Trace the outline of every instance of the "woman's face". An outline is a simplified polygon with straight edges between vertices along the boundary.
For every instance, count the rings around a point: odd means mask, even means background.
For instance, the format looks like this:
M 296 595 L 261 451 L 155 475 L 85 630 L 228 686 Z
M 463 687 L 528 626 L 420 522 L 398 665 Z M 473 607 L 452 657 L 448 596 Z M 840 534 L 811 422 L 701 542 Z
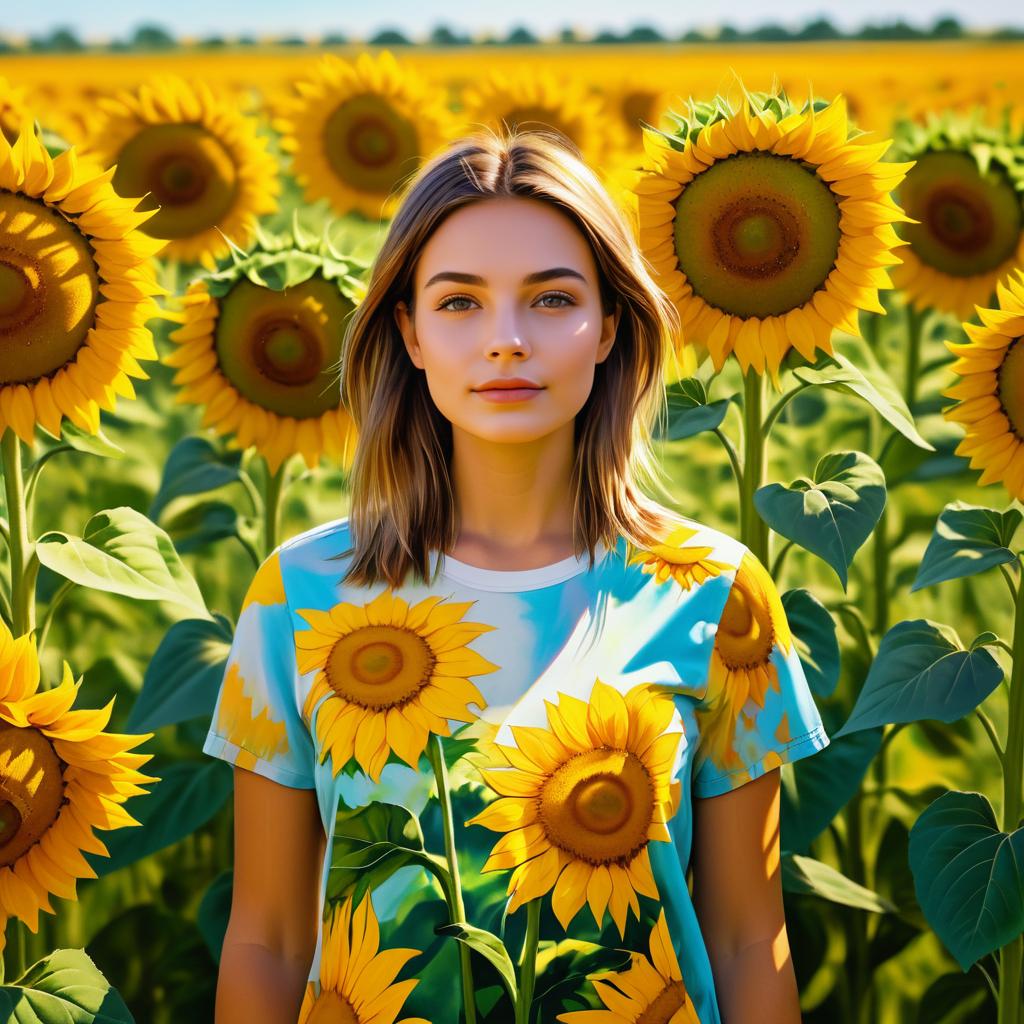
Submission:
M 502 442 L 527 442 L 543 437 L 572 422 L 591 392 L 596 364 L 607 358 L 614 340 L 619 314 L 602 314 L 596 263 L 586 239 L 568 217 L 545 201 L 517 197 L 480 200 L 451 213 L 423 247 L 414 276 L 413 315 L 403 301 L 396 304 L 395 315 L 412 362 L 425 372 L 427 385 L 437 408 L 455 427 L 481 439 Z M 494 378 L 525 377 L 535 389 L 508 392 L 484 390 Z

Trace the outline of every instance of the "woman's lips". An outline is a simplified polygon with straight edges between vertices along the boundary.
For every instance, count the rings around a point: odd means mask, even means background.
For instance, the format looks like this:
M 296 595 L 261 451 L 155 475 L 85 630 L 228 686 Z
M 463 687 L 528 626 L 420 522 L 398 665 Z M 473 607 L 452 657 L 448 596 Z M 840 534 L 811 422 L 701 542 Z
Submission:
M 504 403 L 519 402 L 532 398 L 541 392 L 541 388 L 490 388 L 474 392 L 482 398 L 491 402 Z

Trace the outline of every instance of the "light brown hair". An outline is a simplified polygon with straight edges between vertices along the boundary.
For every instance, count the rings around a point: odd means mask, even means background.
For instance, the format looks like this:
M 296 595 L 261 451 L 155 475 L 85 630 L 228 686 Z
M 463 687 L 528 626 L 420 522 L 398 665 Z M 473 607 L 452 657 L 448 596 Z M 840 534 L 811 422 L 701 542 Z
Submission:
M 489 198 L 518 196 L 548 201 L 571 218 L 591 245 L 597 267 L 605 316 L 621 306 L 617 333 L 608 357 L 596 366 L 592 391 L 575 420 L 575 457 L 570 483 L 574 513 L 572 529 L 577 558 L 586 550 L 593 565 L 597 540 L 613 551 L 620 535 L 639 548 L 657 542 L 673 519 L 639 490 L 638 479 L 660 487 L 667 496 L 651 446 L 651 429 L 665 414 L 663 369 L 679 324 L 676 308 L 653 280 L 625 216 L 569 139 L 554 129 L 525 130 L 520 127 L 496 132 L 486 128 L 453 142 L 426 162 L 409 182 L 371 270 L 367 293 L 347 324 L 341 362 L 341 395 L 358 431 L 351 473 L 351 563 L 340 583 L 371 586 L 382 580 L 398 588 L 412 567 L 419 581 L 427 581 L 431 552 L 450 552 L 458 538 L 460 524 L 449 469 L 452 450 L 452 426 L 432 402 L 423 372 L 411 362 L 393 314 L 399 299 L 412 307 L 415 266 L 425 243 L 448 215 L 467 204 Z

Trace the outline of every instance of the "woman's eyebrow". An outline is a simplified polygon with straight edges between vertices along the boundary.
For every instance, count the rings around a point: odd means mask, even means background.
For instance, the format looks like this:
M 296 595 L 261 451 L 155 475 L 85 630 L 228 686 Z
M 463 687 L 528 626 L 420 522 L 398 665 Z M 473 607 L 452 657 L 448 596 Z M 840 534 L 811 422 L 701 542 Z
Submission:
M 574 277 L 585 282 L 585 276 L 574 269 L 565 267 L 557 267 L 529 274 L 522 281 L 527 285 L 539 283 L 553 278 Z M 439 282 L 446 281 L 476 285 L 483 285 L 487 282 L 478 275 L 468 273 L 452 271 L 435 273 L 425 284 L 425 288 Z

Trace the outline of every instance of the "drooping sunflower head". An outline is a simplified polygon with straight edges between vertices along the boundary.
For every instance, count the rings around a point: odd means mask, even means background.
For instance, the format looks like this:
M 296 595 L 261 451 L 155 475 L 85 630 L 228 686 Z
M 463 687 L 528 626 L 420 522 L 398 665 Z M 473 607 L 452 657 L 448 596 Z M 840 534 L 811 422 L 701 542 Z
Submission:
M 331 54 L 325 54 L 309 78 L 296 82 L 295 93 L 275 98 L 273 126 L 282 134 L 281 149 L 292 154 L 292 170 L 310 203 L 325 197 L 339 215 L 357 210 L 372 219 L 391 217 L 399 199 L 399 186 L 439 147 L 455 134 L 443 92 L 398 63 L 392 53 L 385 50 L 375 57 L 365 51 L 352 63 Z
M 462 117 L 472 125 L 483 124 L 500 131 L 505 126 L 510 129 L 520 126 L 525 130 L 549 127 L 561 132 L 577 146 L 586 162 L 597 170 L 614 161 L 625 145 L 627 137 L 620 119 L 611 112 L 600 94 L 588 92 L 583 84 L 545 69 L 524 67 L 513 72 L 493 70 L 486 76 L 466 87 L 462 95 Z
M 393 1024 L 410 992 L 418 983 L 418 978 L 393 981 L 403 966 L 421 951 L 414 949 L 379 949 L 380 938 L 379 925 L 370 897 L 366 895 L 357 907 L 348 899 L 327 908 L 318 985 L 308 981 L 298 1016 L 298 1024 Z M 430 1024 L 421 1018 L 405 1018 L 398 1024 Z
M 52 436 L 59 438 L 63 416 L 88 433 L 98 432 L 100 407 L 113 411 L 117 395 L 136 397 L 129 377 L 149 379 L 136 360 L 158 358 L 145 323 L 159 311 L 152 296 L 167 294 L 156 282 L 151 259 L 165 244 L 148 238 L 138 229 L 153 213 L 137 211 L 136 200 L 119 197 L 110 185 L 110 173 L 80 162 L 73 148 L 52 159 L 27 114 L 13 147 L 0 131 L 0 435 L 9 425 L 26 444 L 31 443 L 37 423 Z
M 146 225 L 146 234 L 169 241 L 163 257 L 188 262 L 198 262 L 212 271 L 216 260 L 228 254 L 226 235 L 245 247 L 251 242 L 258 217 L 276 211 L 280 188 L 276 160 L 267 150 L 268 138 L 258 134 L 256 119 L 240 113 L 232 97 L 215 95 L 204 81 L 191 82 L 174 75 L 158 75 L 138 87 L 98 100 L 99 113 L 83 149 L 86 155 L 115 170 L 112 183 L 119 196 L 145 196 L 142 209 L 158 211 Z
M 958 402 L 943 409 L 944 418 L 964 425 L 966 434 L 955 450 L 956 454 L 970 456 L 970 467 L 984 470 L 978 481 L 981 486 L 1001 481 L 1012 497 L 1024 501 L 1024 271 L 1019 270 L 997 285 L 998 309 L 977 309 L 982 324 L 964 323 L 963 327 L 970 340 L 966 343 L 945 342 L 946 347 L 958 358 L 949 367 L 960 379 L 942 391 L 943 395 Z
M 1024 261 L 1024 133 L 988 124 L 979 110 L 973 115 L 931 114 L 924 124 L 905 119 L 898 124 L 896 138 L 903 152 L 916 162 L 899 189 L 899 200 L 916 223 L 907 223 L 900 231 L 909 244 L 903 253 L 903 264 L 893 272 L 893 279 L 917 309 L 936 308 L 966 320 L 973 316 L 974 307 L 991 303 L 996 284 Z
M 38 911 L 53 913 L 49 895 L 75 900 L 77 879 L 97 877 L 81 852 L 109 855 L 106 846 L 94 836 L 92 828 L 111 829 L 141 824 L 122 808 L 129 796 L 146 793 L 139 784 L 160 781 L 136 770 L 153 756 L 128 751 L 154 734 L 130 735 L 104 733 L 114 702 L 96 710 L 71 710 L 80 686 L 65 661 L 60 685 L 39 692 L 40 671 L 34 634 L 14 638 L 4 623 L 0 621 L 0 952 L 8 917 L 19 917 L 33 933 L 38 931 Z
M 474 602 L 451 603 L 432 595 L 412 606 L 386 588 L 366 606 L 341 602 L 326 612 L 315 609 L 297 609 L 312 628 L 294 633 L 300 674 L 317 670 L 302 712 L 309 722 L 316 708 L 315 730 L 321 744 L 321 763 L 330 753 L 335 776 L 353 759 L 376 782 L 392 753 L 415 769 L 431 734 L 450 735 L 449 719 L 469 723 L 477 717 L 467 706 L 472 702 L 482 711 L 487 702 L 468 677 L 495 671 L 499 668 L 467 645 L 496 626 L 461 620 Z
M 232 245 L 228 261 L 215 273 L 192 280 L 183 301 L 183 325 L 169 334 L 179 347 L 163 361 L 178 369 L 173 381 L 182 387 L 176 400 L 206 406 L 201 424 L 231 438 L 237 448 L 256 447 L 274 474 L 288 457 L 299 452 L 310 469 L 325 455 L 350 469 L 354 452 L 355 428 L 341 401 L 338 372 L 344 331 L 348 318 L 365 293 L 362 264 L 339 253 L 329 239 L 327 222 L 319 240 L 305 234 L 294 216 L 291 232 L 274 237 L 258 226 L 255 244 L 247 254 Z
M 553 911 L 565 928 L 588 901 L 597 926 L 602 927 L 606 908 L 623 935 L 628 911 L 640 916 L 637 892 L 657 900 L 658 893 L 651 869 L 648 846 L 652 840 L 669 841 L 666 823 L 675 811 L 678 795 L 671 778 L 681 733 L 668 730 L 675 709 L 670 697 L 641 684 L 624 695 L 615 688 L 596 679 L 589 703 L 560 692 L 558 706 L 546 701 L 548 728 L 510 726 L 515 746 L 496 744 L 510 767 L 482 769 L 483 780 L 500 796 L 466 824 L 477 824 L 502 833 L 482 871 L 514 868 L 508 884 L 509 914 L 528 901 L 551 892 Z
M 683 319 L 681 343 L 705 346 L 719 371 L 732 353 L 744 371 L 768 372 L 777 389 L 779 367 L 791 348 L 812 363 L 817 349 L 831 353 L 831 331 L 836 328 L 858 334 L 857 308 L 882 312 L 877 289 L 891 286 L 885 267 L 900 262 L 891 250 L 900 243 L 892 224 L 907 217 L 888 194 L 912 165 L 881 162 L 890 141 L 850 132 L 844 97 L 810 103 L 798 110 L 785 94 L 744 94 L 738 109 L 721 96 L 710 103 L 691 103 L 684 113 L 669 112 L 677 127 L 670 132 L 643 127 L 647 164 L 636 184 L 640 244 L 661 285 L 679 307 Z

